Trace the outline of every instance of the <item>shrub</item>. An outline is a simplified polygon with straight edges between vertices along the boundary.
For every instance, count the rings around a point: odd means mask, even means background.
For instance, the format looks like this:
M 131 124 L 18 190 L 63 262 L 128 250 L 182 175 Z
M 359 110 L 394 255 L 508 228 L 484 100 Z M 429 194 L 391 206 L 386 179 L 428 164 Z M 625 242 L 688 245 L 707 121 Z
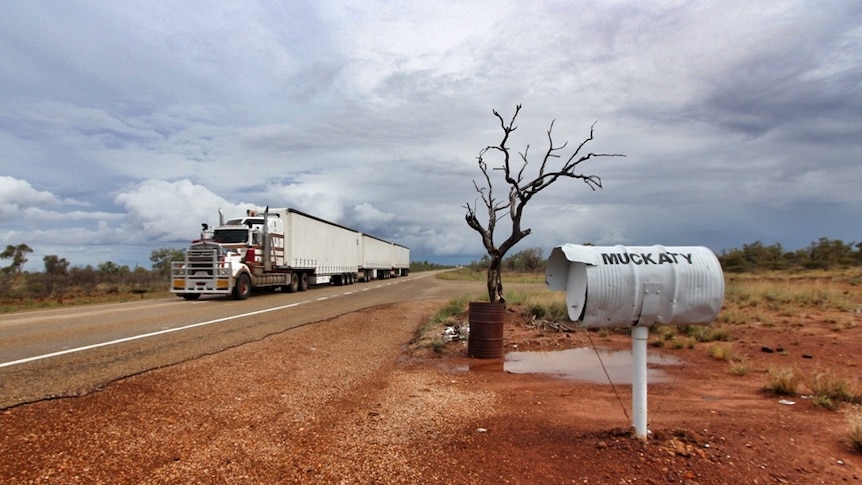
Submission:
M 729 371 L 731 375 L 738 376 L 744 376 L 749 372 L 750 368 L 747 362 L 741 358 L 730 363 L 730 367 Z
M 771 367 L 767 369 L 768 380 L 762 390 L 775 395 L 792 396 L 797 395 L 797 391 L 800 380 L 800 376 L 796 369 L 792 368 L 778 368 Z
M 814 404 L 832 410 L 836 409 L 840 403 L 844 402 L 849 403 L 856 403 L 860 401 L 860 397 L 858 389 L 851 383 L 849 379 L 837 375 L 831 371 L 826 371 L 814 375 L 810 380 L 808 384 L 814 396 Z
M 424 324 L 417 330 L 417 337 L 420 338 L 439 325 L 448 323 L 452 321 L 454 317 L 464 312 L 467 307 L 468 302 L 472 300 L 470 296 L 464 296 L 450 300 L 442 307 Z
M 708 352 L 709 356 L 714 359 L 722 361 L 732 361 L 737 360 L 731 346 L 727 345 L 720 344 L 716 344 L 709 347 Z
M 440 338 L 435 338 L 429 344 L 433 352 L 439 354 L 443 353 L 443 350 L 447 347 L 447 342 Z
M 858 452 L 862 453 L 862 414 L 856 413 L 849 416 L 850 429 L 848 435 L 852 447 Z

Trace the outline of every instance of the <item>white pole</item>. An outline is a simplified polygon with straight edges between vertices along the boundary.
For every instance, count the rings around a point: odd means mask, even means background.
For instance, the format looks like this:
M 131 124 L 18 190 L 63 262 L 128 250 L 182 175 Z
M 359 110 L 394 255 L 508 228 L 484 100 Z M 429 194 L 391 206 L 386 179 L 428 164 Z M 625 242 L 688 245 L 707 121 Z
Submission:
M 632 414 L 633 424 L 637 438 L 644 440 L 647 438 L 647 341 L 649 332 L 649 328 L 645 326 L 634 326 L 632 329 L 632 353 L 633 357 L 632 380 Z

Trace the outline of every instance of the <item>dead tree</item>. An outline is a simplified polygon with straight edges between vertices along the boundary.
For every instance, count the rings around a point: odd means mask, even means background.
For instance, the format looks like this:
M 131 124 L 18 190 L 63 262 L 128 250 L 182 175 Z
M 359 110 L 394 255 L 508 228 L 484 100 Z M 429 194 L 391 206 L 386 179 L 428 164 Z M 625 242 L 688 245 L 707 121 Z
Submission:
M 581 153 L 585 146 L 592 140 L 595 123 L 591 126 L 589 136 L 565 159 L 562 155 L 569 142 L 555 147 L 552 136 L 554 120 L 547 131 L 548 147 L 540 161 L 538 172 L 533 179 L 525 180 L 525 172 L 529 163 L 528 156 L 529 146 L 514 160 L 508 143 L 510 135 L 516 130 L 515 122 L 522 105 L 517 105 L 511 120 L 507 123 L 497 111 L 493 111 L 494 116 L 499 120 L 503 134 L 502 139 L 498 145 L 487 146 L 480 151 L 477 160 L 485 182 L 481 184 L 474 179 L 473 183 L 487 212 L 487 224 L 483 225 L 476 213 L 479 208 L 478 200 L 472 205 L 468 202 L 464 207 L 467 212 L 465 217 L 468 225 L 479 233 L 490 260 L 487 273 L 487 288 L 490 302 L 504 301 L 501 274 L 503 258 L 510 249 L 531 233 L 531 229 L 520 227 L 525 205 L 537 194 L 561 178 L 569 178 L 581 180 L 593 190 L 603 187 L 600 177 L 576 172 L 580 164 L 590 159 L 600 157 L 620 157 L 626 155 L 602 153 Z M 511 234 L 498 245 L 494 240 L 498 221 L 507 216 L 511 221 Z M 500 171 L 509 191 L 504 198 L 498 198 L 494 192 L 491 171 Z M 489 166 L 485 159 L 489 152 L 498 152 L 502 159 L 499 165 Z M 561 159 L 563 164 L 553 163 L 556 159 Z

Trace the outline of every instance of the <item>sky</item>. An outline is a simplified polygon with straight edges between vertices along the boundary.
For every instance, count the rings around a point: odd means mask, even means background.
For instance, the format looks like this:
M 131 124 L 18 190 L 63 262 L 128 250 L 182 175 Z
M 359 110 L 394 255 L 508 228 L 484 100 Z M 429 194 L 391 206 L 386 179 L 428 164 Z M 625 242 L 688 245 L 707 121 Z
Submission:
M 150 268 L 154 248 L 184 248 L 200 234 L 200 223 L 216 224 L 220 208 L 230 218 L 250 208 L 290 207 L 411 248 L 411 260 L 466 264 L 484 255 L 480 237 L 465 223 L 466 204 L 482 203 L 473 183 L 483 181 L 476 158 L 482 149 L 502 142 L 502 130 L 493 110 L 507 120 L 522 106 L 509 142 L 517 169 L 526 152 L 525 180 L 536 176 L 551 139 L 556 147 L 569 143 L 547 166 L 555 167 L 595 130 L 583 152 L 625 154 L 583 162 L 577 172 L 601 177 L 603 188 L 595 191 L 577 179 L 560 179 L 527 203 L 521 225 L 533 231 L 508 254 L 536 247 L 548 252 L 560 244 L 705 246 L 719 253 L 758 241 L 795 251 L 822 237 L 862 242 L 862 5 L 857 0 L 809 1 L 408 1 L 112 1 L 0 0 L 0 247 L 24 243 L 33 249 L 25 270 L 42 272 L 44 255 L 58 255 L 77 267 L 105 262 Z M 508 236 L 509 219 L 498 222 L 497 240 Z M 505 194 L 504 181 L 495 178 L 495 194 Z

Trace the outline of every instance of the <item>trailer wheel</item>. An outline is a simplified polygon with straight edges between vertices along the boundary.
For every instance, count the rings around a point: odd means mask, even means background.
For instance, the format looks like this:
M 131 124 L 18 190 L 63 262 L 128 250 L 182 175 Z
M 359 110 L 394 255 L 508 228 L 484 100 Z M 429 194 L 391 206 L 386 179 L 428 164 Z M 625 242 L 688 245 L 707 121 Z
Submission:
M 233 291 L 233 298 L 236 300 L 243 300 L 247 299 L 250 295 L 251 291 L 251 282 L 249 276 L 245 273 L 241 273 L 237 279 L 236 284 Z
M 200 298 L 201 294 L 197 293 L 186 293 L 181 295 L 185 300 L 191 301 L 196 300 Z
M 290 276 L 290 283 L 288 287 L 287 286 L 288 292 L 293 293 L 297 292 L 299 289 L 299 276 L 296 272 L 292 272 Z
M 302 273 L 301 277 L 300 278 L 300 285 L 299 287 L 300 291 L 306 291 L 309 287 L 309 277 L 307 273 Z

